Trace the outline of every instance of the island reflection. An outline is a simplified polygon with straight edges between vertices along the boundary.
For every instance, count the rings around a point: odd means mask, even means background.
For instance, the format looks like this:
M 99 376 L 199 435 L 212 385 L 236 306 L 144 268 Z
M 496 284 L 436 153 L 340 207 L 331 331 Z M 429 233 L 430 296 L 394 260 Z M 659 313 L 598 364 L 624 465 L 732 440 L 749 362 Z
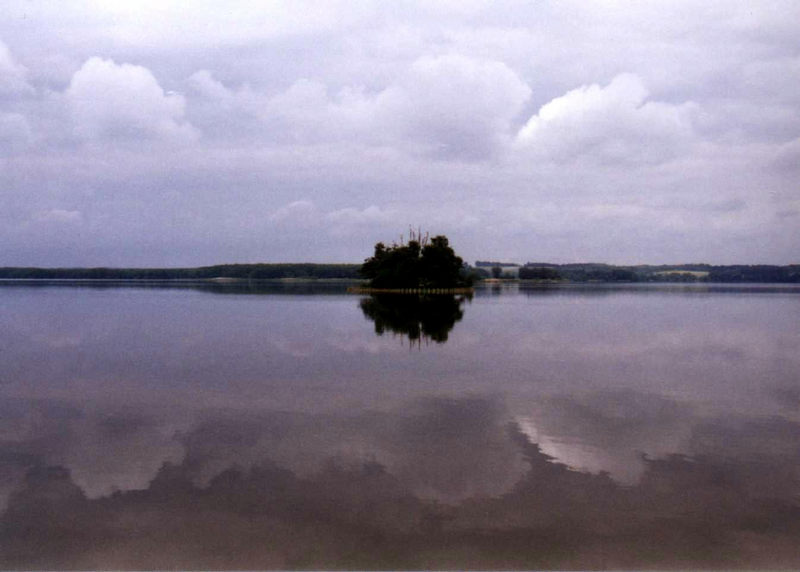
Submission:
M 374 322 L 375 332 L 379 336 L 388 331 L 407 337 L 412 344 L 430 340 L 437 343 L 445 343 L 455 324 L 462 319 L 464 314 L 463 307 L 467 296 L 458 295 L 415 295 L 393 294 L 375 294 L 361 300 L 360 307 L 365 316 Z

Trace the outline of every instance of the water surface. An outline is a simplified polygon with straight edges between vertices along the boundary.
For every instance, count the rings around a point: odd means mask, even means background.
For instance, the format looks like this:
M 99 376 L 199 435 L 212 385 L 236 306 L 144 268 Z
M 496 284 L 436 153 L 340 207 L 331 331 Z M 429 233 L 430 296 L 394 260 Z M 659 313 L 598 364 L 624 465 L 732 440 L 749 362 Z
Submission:
M 479 290 L 472 299 L 456 298 L 436 303 L 348 295 L 339 287 L 283 287 L 254 290 L 244 285 L 196 288 L 65 285 L 32 286 L 6 283 L 0 289 L 0 568 L 24 569 L 469 568 L 797 568 L 800 564 L 800 464 L 800 291 L 797 287 L 673 285 Z

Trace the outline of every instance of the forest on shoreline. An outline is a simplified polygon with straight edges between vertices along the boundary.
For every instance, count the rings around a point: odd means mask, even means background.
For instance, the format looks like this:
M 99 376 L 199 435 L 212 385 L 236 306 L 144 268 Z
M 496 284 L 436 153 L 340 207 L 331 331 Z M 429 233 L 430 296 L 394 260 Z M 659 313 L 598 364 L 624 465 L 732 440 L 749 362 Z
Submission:
M 106 267 L 76 268 L 0 267 L 0 280 L 205 280 L 223 279 L 246 280 L 359 280 L 361 264 L 281 263 L 263 263 L 259 264 L 228 264 L 188 268 L 110 268 Z M 536 262 L 519 265 L 517 279 L 535 281 L 560 282 L 697 282 L 732 283 L 756 282 L 769 283 L 800 283 L 800 265 L 714 265 L 704 264 L 620 266 L 596 263 L 556 264 Z M 477 280 L 492 277 L 470 265 L 466 270 Z

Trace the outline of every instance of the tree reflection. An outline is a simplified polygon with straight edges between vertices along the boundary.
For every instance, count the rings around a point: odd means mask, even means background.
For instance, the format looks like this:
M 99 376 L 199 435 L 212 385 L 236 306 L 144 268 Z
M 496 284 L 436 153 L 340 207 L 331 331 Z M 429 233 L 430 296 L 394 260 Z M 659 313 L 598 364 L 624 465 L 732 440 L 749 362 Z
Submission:
M 431 340 L 437 343 L 445 343 L 456 322 L 463 318 L 463 305 L 468 296 L 444 295 L 423 295 L 377 294 L 361 300 L 360 307 L 366 317 L 374 322 L 376 335 L 382 335 L 387 330 L 407 337 L 411 343 Z

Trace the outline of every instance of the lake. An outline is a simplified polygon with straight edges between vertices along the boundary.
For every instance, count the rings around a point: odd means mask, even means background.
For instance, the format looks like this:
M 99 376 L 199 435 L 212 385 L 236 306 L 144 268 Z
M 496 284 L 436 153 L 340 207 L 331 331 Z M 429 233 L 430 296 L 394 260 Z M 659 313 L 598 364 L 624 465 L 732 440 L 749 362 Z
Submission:
M 212 286 L 33 284 L 6 282 L 0 286 L 0 568 L 7 569 L 456 569 L 800 568 L 800 287 L 773 285 L 622 285 L 481 288 L 472 297 L 412 298 L 349 295 L 340 285 Z

